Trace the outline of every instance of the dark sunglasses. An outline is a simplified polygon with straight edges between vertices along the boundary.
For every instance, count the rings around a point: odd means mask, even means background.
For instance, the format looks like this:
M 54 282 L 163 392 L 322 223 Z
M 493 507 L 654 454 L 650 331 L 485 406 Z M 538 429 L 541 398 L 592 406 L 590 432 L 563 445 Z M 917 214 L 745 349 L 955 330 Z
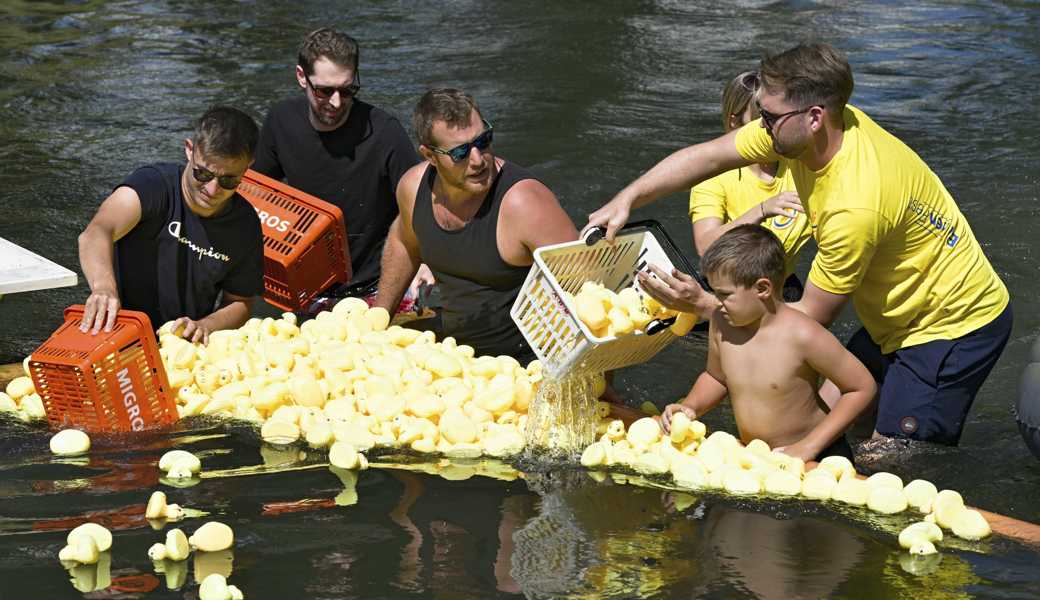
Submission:
M 334 93 L 339 92 L 341 98 L 350 98 L 355 96 L 359 91 L 361 87 L 360 74 L 356 72 L 353 81 L 348 85 L 340 87 L 334 86 L 315 86 L 311 81 L 308 75 L 305 75 L 305 79 L 312 92 L 320 99 L 328 99 L 332 97 Z
M 459 145 L 447 150 L 431 146 L 428 147 L 437 153 L 446 155 L 450 157 L 452 161 L 457 163 L 466 159 L 473 148 L 483 151 L 489 147 L 493 140 L 493 126 L 485 119 L 481 120 L 486 129 L 470 142 Z
M 759 102 L 756 99 L 756 107 L 767 129 L 772 130 L 778 121 L 784 118 L 790 116 L 807 112 L 813 108 L 822 105 L 813 105 L 800 109 L 790 111 L 783 113 L 772 113 L 762 108 Z
M 204 184 L 209 182 L 216 178 L 219 186 L 226 190 L 233 190 L 237 188 L 241 181 L 242 175 L 237 176 L 229 175 L 218 175 L 202 167 L 192 166 L 192 174 L 196 181 Z M 192 161 L 196 162 L 193 156 Z

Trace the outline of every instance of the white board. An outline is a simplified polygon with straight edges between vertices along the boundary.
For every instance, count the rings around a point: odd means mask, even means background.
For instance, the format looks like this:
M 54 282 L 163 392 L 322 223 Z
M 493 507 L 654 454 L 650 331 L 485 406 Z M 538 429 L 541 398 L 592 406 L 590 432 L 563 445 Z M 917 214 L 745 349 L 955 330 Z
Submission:
M 0 237 L 0 295 L 12 293 L 55 288 L 76 285 L 78 281 L 76 273 L 68 269 Z

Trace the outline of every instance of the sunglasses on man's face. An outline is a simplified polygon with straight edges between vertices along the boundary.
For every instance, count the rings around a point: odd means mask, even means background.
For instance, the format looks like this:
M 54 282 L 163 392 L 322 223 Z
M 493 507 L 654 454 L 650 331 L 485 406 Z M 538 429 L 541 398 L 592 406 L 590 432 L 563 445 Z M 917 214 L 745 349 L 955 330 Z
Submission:
M 804 108 L 777 114 L 763 109 L 760 103 L 756 99 L 756 107 L 767 129 L 772 131 L 774 127 L 781 119 L 798 114 L 804 113 L 820 105 L 812 105 Z
M 308 75 L 305 75 L 305 79 L 315 96 L 320 99 L 330 99 L 337 91 L 343 99 L 350 98 L 355 96 L 361 88 L 360 77 L 360 73 L 355 73 L 354 80 L 349 85 L 341 86 L 315 86 L 311 81 Z
M 493 140 L 493 126 L 485 119 L 481 120 L 486 129 L 470 142 L 459 145 L 447 150 L 431 146 L 428 147 L 436 153 L 447 155 L 453 162 L 457 163 L 466 159 L 469 155 L 472 148 L 482 151 L 486 150 L 491 144 Z
M 193 166 L 192 171 L 193 177 L 200 183 L 205 184 L 216 178 L 219 186 L 226 190 L 235 190 L 241 182 L 242 176 L 224 175 L 218 175 L 202 167 L 197 166 Z

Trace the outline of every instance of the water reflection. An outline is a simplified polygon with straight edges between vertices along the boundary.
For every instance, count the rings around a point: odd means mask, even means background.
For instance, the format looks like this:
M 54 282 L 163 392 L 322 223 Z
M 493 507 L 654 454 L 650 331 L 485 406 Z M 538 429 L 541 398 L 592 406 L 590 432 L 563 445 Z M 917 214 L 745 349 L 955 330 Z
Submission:
M 814 518 L 786 519 L 764 514 L 739 511 L 717 506 L 709 510 L 705 519 L 705 543 L 709 548 L 702 554 L 710 562 L 714 562 L 721 579 L 740 582 L 740 586 L 758 598 L 769 599 L 833 597 L 847 579 L 849 574 L 862 560 L 865 553 L 864 543 L 846 529 L 828 521 Z
M 468 588 L 474 578 L 499 592 L 517 593 L 521 590 L 510 571 L 514 544 L 514 531 L 533 514 L 533 498 L 522 487 L 501 489 L 478 480 L 469 481 L 479 472 L 503 474 L 512 469 L 502 464 L 491 469 L 479 468 L 479 464 L 441 460 L 436 463 L 402 465 L 416 470 L 392 470 L 392 475 L 404 486 L 400 500 L 389 513 L 390 518 L 406 533 L 408 540 L 402 547 L 394 581 L 404 589 L 436 591 Z M 438 476 L 431 476 L 421 471 L 434 471 Z M 457 494 L 467 500 L 460 504 Z

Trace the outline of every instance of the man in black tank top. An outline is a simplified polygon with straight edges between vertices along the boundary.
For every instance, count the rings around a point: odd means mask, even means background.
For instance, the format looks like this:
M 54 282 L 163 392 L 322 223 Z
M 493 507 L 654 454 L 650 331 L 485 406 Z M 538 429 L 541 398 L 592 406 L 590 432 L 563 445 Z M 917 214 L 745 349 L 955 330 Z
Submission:
M 427 161 L 407 171 L 396 191 L 400 214 L 391 226 L 382 257 L 382 269 L 376 305 L 389 309 L 396 306 L 420 264 L 426 262 L 437 279 L 442 299 L 442 334 L 474 348 L 477 355 L 511 355 L 523 364 L 535 358 L 508 313 L 527 275 L 536 247 L 575 240 L 578 232 L 552 192 L 526 170 L 493 154 L 493 127 L 482 116 L 472 96 L 456 89 L 433 89 L 420 98 L 412 122 L 420 144 L 419 152 Z

